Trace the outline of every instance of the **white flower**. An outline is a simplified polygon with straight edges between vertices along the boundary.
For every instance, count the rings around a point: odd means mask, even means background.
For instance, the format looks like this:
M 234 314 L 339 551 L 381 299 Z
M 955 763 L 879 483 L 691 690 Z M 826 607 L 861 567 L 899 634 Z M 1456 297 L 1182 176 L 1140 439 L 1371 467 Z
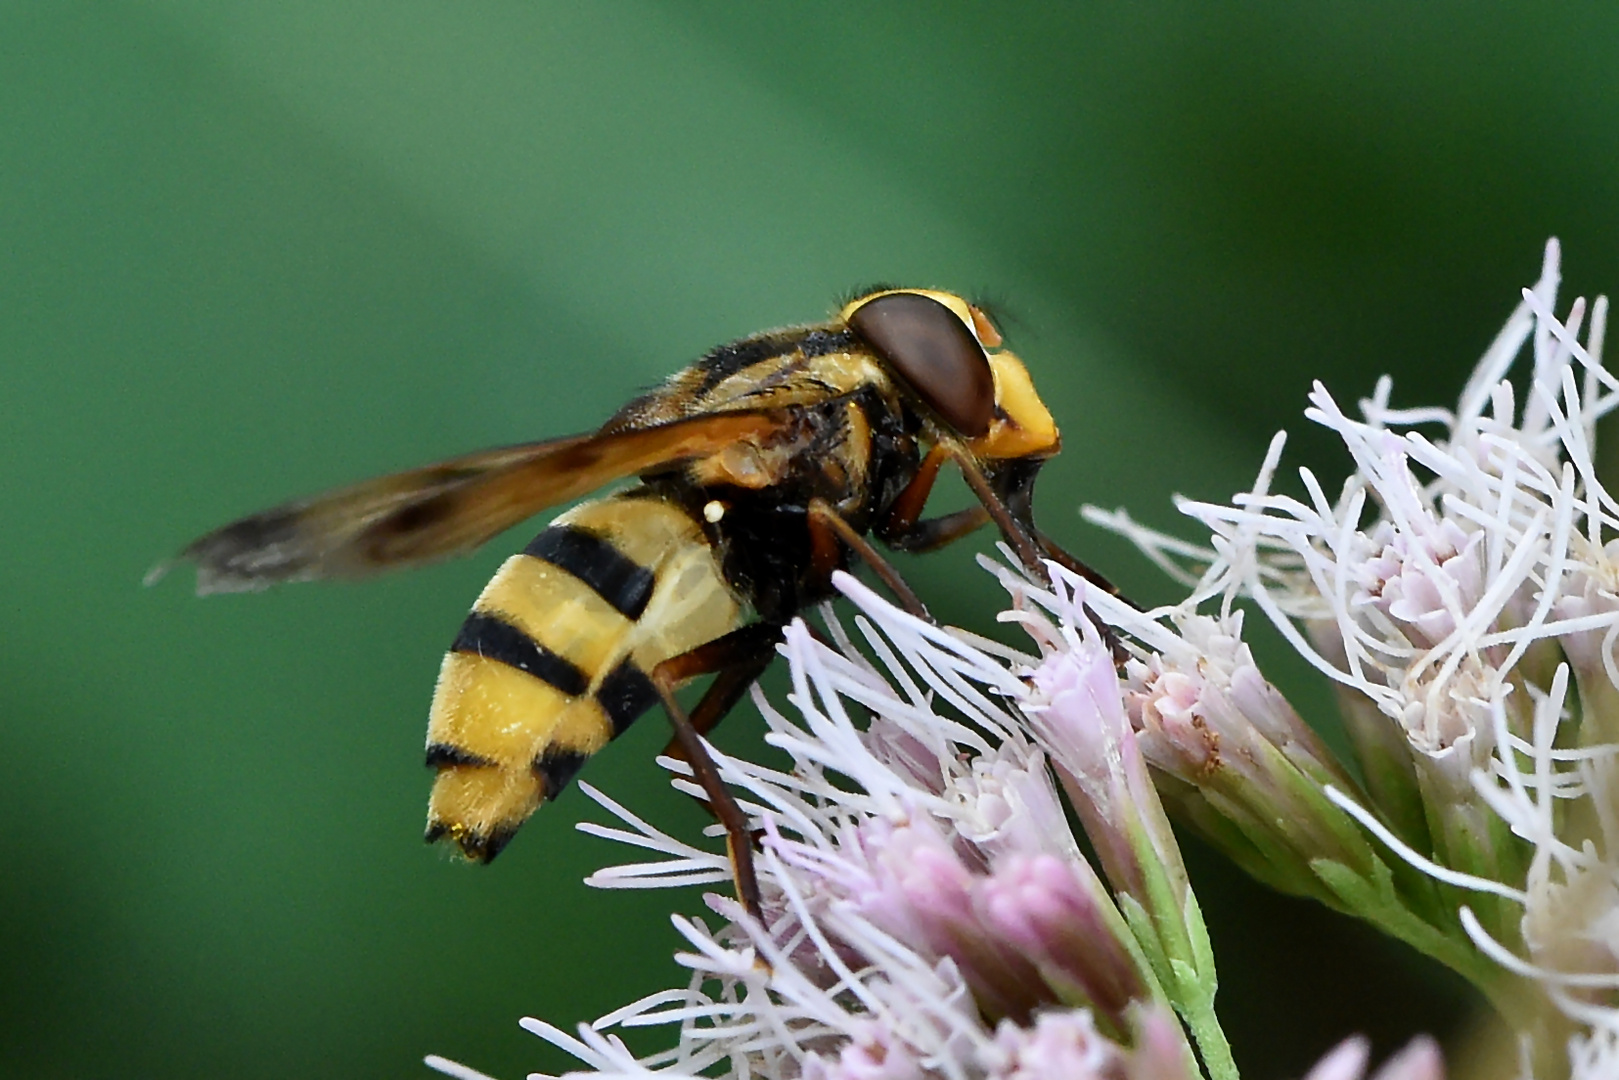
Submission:
M 1559 248 L 1549 242 L 1541 275 L 1480 361 L 1454 409 L 1392 409 L 1387 377 L 1354 420 L 1316 383 L 1305 416 L 1339 435 L 1356 468 L 1333 499 L 1312 472 L 1300 469 L 1302 499 L 1275 492 L 1283 438 L 1274 439 L 1253 489 L 1223 505 L 1182 500 L 1180 507 L 1212 532 L 1206 548 L 1169 540 L 1116 513 L 1087 515 L 1133 539 L 1150 556 L 1193 586 L 1183 612 L 1217 599 L 1225 616 L 1238 596 L 1252 599 L 1302 655 L 1341 687 L 1346 724 L 1361 754 L 1371 799 L 1334 782 L 1327 794 L 1402 857 L 1470 900 L 1454 912 L 1471 943 L 1507 971 L 1535 982 L 1576 1027 L 1567 1059 L 1576 1077 L 1614 1076 L 1619 1025 L 1619 658 L 1619 505 L 1597 477 L 1593 447 L 1597 421 L 1619 405 L 1619 382 L 1600 365 L 1608 303 L 1599 297 L 1581 343 L 1587 304 L 1575 299 L 1564 319 L 1555 318 Z M 1182 729 L 1176 706 L 1191 692 L 1160 678 L 1164 691 L 1147 715 L 1170 740 Z M 1532 365 L 1522 402 L 1508 373 L 1527 345 Z
M 1253 490 L 1226 506 L 1183 500 L 1180 508 L 1212 529 L 1209 548 L 1169 543 L 1120 515 L 1089 514 L 1142 544 L 1159 562 L 1206 565 L 1189 602 L 1251 595 L 1306 657 L 1336 681 L 1363 694 L 1405 729 L 1416 751 L 1427 757 L 1455 756 L 1456 743 L 1475 737 L 1465 754 L 1480 764 L 1489 756 L 1480 704 L 1537 642 L 1569 632 L 1597 630 L 1597 619 L 1565 625 L 1551 618 L 1572 574 L 1610 584 L 1616 579 L 1600 544 L 1589 543 L 1614 516 L 1614 502 L 1596 479 L 1591 445 L 1595 422 L 1619 403 L 1615 381 L 1598 362 L 1607 304 L 1598 300 L 1585 347 L 1577 340 L 1586 305 L 1577 300 L 1566 323 L 1554 319 L 1558 250 L 1552 243 L 1542 275 L 1481 361 L 1456 410 L 1390 408 L 1391 381 L 1383 378 L 1359 421 L 1348 417 L 1318 382 L 1305 416 L 1340 435 L 1357 468 L 1334 500 L 1310 470 L 1299 470 L 1305 500 L 1272 492 L 1284 439 L 1275 439 Z M 1507 367 L 1532 337 L 1535 371 L 1527 401 L 1519 410 Z M 1308 622 L 1327 643 L 1318 649 L 1293 623 Z M 1619 625 L 1611 604 L 1603 630 Z

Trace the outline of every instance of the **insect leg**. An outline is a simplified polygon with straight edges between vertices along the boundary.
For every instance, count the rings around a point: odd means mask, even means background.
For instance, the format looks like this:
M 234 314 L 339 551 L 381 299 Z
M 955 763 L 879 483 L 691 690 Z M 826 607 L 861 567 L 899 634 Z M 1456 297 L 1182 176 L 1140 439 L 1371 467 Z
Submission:
M 1016 519 L 996 492 L 972 455 L 965 447 L 953 445 L 950 450 L 970 488 L 1028 572 L 1043 582 L 1049 583 L 1049 576 L 1042 562 L 1044 551 L 1031 524 L 1027 527 Z
M 880 536 L 891 532 L 905 533 L 919 518 L 938 476 L 941 467 L 951 454 L 941 444 L 935 444 L 921 462 L 915 475 L 895 500 L 888 516 L 878 529 Z
M 781 637 L 781 627 L 770 623 L 753 623 L 656 665 L 649 676 L 660 697 L 675 732 L 670 745 L 670 755 L 690 763 L 695 778 L 708 799 L 708 807 L 726 831 L 728 851 L 738 898 L 754 918 L 762 921 L 757 878 L 753 863 L 752 839 L 745 814 L 721 780 L 716 766 L 703 743 L 700 734 L 713 728 L 767 666 Z M 690 679 L 712 672 L 718 675 L 689 717 L 675 696 L 675 688 Z
M 888 561 L 824 499 L 816 498 L 809 501 L 808 520 L 813 549 L 819 559 L 826 558 L 825 571 L 829 572 L 836 564 L 837 540 L 847 544 L 878 576 L 895 596 L 906 611 L 920 618 L 932 620 L 921 600 Z M 822 552 L 829 552 L 829 558 L 822 556 Z
M 1118 587 L 1103 575 L 1069 553 L 1043 532 L 1036 530 L 1036 537 L 1047 557 L 1082 577 L 1093 585 L 1122 600 L 1139 611 L 1141 608 L 1122 594 Z
M 725 717 L 768 666 L 776 653 L 776 647 L 782 638 L 781 628 L 772 623 L 755 623 L 720 639 L 735 658 L 731 666 L 723 668 L 690 714 L 691 725 L 698 734 L 706 735 Z M 672 739 L 668 752 L 678 757 L 679 749 Z
M 932 518 L 910 523 L 902 532 L 881 534 L 884 542 L 896 550 L 912 553 L 927 553 L 946 546 L 978 529 L 990 520 L 990 514 L 981 506 L 973 506 Z
M 996 492 L 969 452 L 959 446 L 954 454 L 965 479 L 1029 572 L 1045 583 L 1050 584 L 1050 576 L 1040 559 L 1042 555 L 1072 571 L 1138 610 L 1143 610 L 1126 598 L 1102 575 L 1068 553 L 1035 527 L 1032 518 L 1031 496 L 1035 469 L 1031 468 L 1014 480 L 1018 485 L 1010 490 L 1008 501 L 1015 501 L 1027 524 L 1021 521 Z M 1129 655 L 1114 629 L 1099 619 L 1086 604 L 1084 611 L 1100 630 L 1117 664 L 1122 665 Z
M 1016 523 L 1026 536 L 1032 537 L 1046 557 L 1082 577 L 1098 588 L 1122 600 L 1137 610 L 1144 610 L 1123 595 L 1117 587 L 1103 575 L 1069 553 L 1035 525 L 1032 504 L 1034 483 L 1043 462 L 1038 458 L 1020 462 L 1003 462 L 993 480 L 979 472 L 979 480 L 1001 504 L 1007 517 Z M 968 462 L 975 466 L 977 462 L 969 457 L 962 464 L 964 475 L 977 493 L 982 491 L 968 470 Z
M 944 546 L 968 534 L 989 520 L 988 512 L 979 505 L 924 521 L 919 519 L 943 463 L 950 458 L 950 452 L 937 443 L 925 457 L 911 481 L 895 500 L 889 516 L 876 527 L 876 534 L 887 544 L 897 550 L 916 553 L 928 552 Z

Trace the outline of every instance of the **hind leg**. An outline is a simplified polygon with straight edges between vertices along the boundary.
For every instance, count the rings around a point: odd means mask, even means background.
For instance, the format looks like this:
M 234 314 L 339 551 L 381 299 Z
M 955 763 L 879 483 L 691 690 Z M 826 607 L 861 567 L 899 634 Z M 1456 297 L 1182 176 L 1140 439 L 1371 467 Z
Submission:
M 770 623 L 753 623 L 657 665 L 650 672 L 650 680 L 659 694 L 674 731 L 667 753 L 689 764 L 708 801 L 707 806 L 726 831 L 728 852 L 738 899 L 762 926 L 757 876 L 753 863 L 753 839 L 744 813 L 721 779 L 718 770 L 701 737 L 725 716 L 768 665 L 781 638 L 781 627 Z M 676 688 L 688 680 L 707 674 L 717 675 L 689 716 L 675 695 Z

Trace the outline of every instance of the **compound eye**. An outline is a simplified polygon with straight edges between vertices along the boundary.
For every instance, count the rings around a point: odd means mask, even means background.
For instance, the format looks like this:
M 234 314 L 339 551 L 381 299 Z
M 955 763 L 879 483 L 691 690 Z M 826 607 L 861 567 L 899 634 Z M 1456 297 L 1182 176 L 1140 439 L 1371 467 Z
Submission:
M 942 419 L 963 436 L 975 438 L 987 433 L 994 413 L 994 383 L 990 365 L 981 345 L 961 319 L 944 304 L 918 293 L 896 292 L 876 297 L 847 316 L 850 327 L 861 336 Z

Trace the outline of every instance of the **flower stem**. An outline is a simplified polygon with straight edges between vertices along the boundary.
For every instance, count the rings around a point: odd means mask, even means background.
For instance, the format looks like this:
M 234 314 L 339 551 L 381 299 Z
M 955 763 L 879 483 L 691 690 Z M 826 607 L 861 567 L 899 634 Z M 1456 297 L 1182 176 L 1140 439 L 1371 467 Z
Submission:
M 1212 998 L 1198 1002 L 1197 1006 L 1182 1014 L 1197 1046 L 1210 1080 L 1239 1080 L 1239 1074 L 1227 1040 L 1219 1023 L 1213 1007 Z

